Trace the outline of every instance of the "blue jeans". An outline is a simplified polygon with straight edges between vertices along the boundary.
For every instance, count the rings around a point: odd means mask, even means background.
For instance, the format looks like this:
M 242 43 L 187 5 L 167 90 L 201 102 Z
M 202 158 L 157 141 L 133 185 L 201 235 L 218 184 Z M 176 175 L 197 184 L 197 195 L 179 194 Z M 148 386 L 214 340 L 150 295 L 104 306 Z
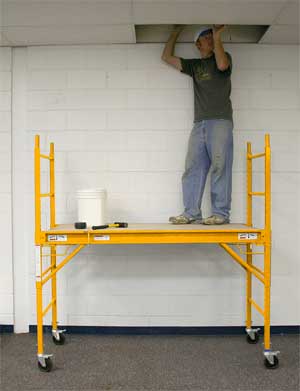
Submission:
M 184 215 L 192 218 L 201 219 L 202 217 L 201 204 L 207 175 L 211 167 L 211 194 L 212 214 L 223 216 L 229 218 L 231 203 L 232 181 L 233 143 L 233 121 L 224 119 L 216 119 L 214 120 L 203 120 L 195 122 L 189 139 L 188 150 L 185 165 L 185 171 L 182 177 L 182 183 L 184 210 Z

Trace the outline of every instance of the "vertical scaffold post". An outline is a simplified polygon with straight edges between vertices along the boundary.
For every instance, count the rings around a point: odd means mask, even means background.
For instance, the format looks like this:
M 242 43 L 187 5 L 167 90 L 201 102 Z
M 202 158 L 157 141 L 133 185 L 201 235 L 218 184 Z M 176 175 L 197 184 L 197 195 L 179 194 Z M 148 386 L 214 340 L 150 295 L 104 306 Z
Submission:
M 43 246 L 36 246 L 36 292 L 37 314 L 37 350 L 38 366 L 41 371 L 45 372 L 49 372 L 52 368 L 51 354 L 44 354 L 43 335 L 43 319 L 44 315 L 43 308 L 43 296 L 42 292 L 43 286 L 42 278 L 43 274 L 42 260 L 43 256 Z
M 57 332 L 57 278 L 56 273 L 54 273 L 51 279 L 52 302 L 52 334 Z M 54 272 L 56 268 L 56 246 L 51 246 L 51 272 Z
M 37 314 L 37 351 L 38 357 L 44 356 L 43 355 L 43 313 L 42 290 L 42 254 L 42 250 L 41 246 L 36 246 L 36 292 Z
M 35 232 L 36 254 L 36 292 L 37 314 L 37 353 L 39 358 L 43 356 L 43 327 L 42 288 L 42 250 L 40 245 L 41 223 L 41 202 L 40 167 L 40 140 L 38 134 L 35 137 L 35 149 L 34 153 L 35 157 L 35 164 L 34 168 L 35 172 Z
M 35 149 L 34 154 L 35 158 L 34 162 L 35 180 L 35 243 L 36 245 L 40 244 L 41 224 L 41 195 L 40 197 L 41 192 L 40 177 L 40 140 L 38 135 L 36 135 L 35 138 Z
M 50 154 L 49 158 L 50 178 L 50 227 L 54 228 L 56 224 L 55 217 L 55 171 L 54 148 L 54 143 L 50 143 Z M 52 304 L 52 334 L 55 340 L 59 340 L 59 335 L 57 329 L 57 277 L 56 273 L 53 273 L 51 280 Z M 51 272 L 54 272 L 56 268 L 56 246 L 52 245 L 51 248 Z
M 252 226 L 252 160 L 251 156 L 252 152 L 251 144 L 249 141 L 247 144 L 247 226 Z
M 56 246 L 52 244 L 51 249 L 51 281 L 52 299 L 51 304 L 52 302 L 52 332 L 53 342 L 58 345 L 63 345 L 65 341 L 65 339 L 64 332 L 67 330 L 59 330 L 58 328 L 57 313 L 57 255 Z
M 270 349 L 270 297 L 271 275 L 271 178 L 270 174 L 271 168 L 271 162 L 270 139 L 268 134 L 265 137 L 265 233 L 264 256 L 265 285 L 264 300 L 264 314 L 265 312 L 264 321 L 264 339 L 265 349 L 268 350 Z
M 252 227 L 252 161 L 251 157 L 252 151 L 251 144 L 249 141 L 247 144 L 247 226 Z M 252 306 L 251 302 L 252 294 L 252 275 L 251 271 L 247 270 L 246 273 L 246 330 L 251 336 L 252 316 Z M 247 244 L 246 247 L 247 251 L 246 252 L 246 260 L 248 265 L 252 267 L 252 248 L 251 244 Z
M 271 278 L 271 157 L 270 138 L 268 134 L 265 137 L 265 232 L 264 255 L 264 274 L 265 278 L 264 293 L 264 346 L 265 366 L 268 368 L 277 368 L 279 364 L 278 355 L 279 351 L 271 351 L 270 334 L 270 300 Z
M 34 163 L 35 183 L 35 233 L 36 255 L 36 294 L 37 316 L 37 348 L 38 366 L 43 371 L 50 371 L 52 367 L 51 357 L 52 356 L 44 353 L 43 338 L 43 295 L 42 293 L 43 285 L 42 281 L 43 271 L 42 263 L 43 253 L 41 242 L 41 194 L 40 161 L 41 157 L 40 150 L 40 139 L 37 134 L 35 137 Z
M 50 143 L 50 157 L 49 161 L 50 167 L 50 228 L 54 228 L 56 224 L 55 217 L 55 170 L 54 149 L 54 143 Z

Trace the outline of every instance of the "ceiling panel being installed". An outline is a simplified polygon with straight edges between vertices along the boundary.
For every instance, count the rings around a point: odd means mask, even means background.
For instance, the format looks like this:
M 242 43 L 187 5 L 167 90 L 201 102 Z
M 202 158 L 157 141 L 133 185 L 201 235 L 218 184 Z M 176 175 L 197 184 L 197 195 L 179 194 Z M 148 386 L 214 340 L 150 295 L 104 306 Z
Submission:
M 265 33 L 269 26 L 256 25 L 258 26 L 244 25 L 227 25 L 225 30 L 222 34 L 222 39 L 224 43 L 258 43 Z M 174 28 L 174 25 L 136 25 L 136 43 L 161 43 L 166 42 L 170 34 Z M 184 28 L 177 41 L 182 43 L 186 42 L 193 42 L 196 31 L 203 26 L 200 25 L 189 25 Z

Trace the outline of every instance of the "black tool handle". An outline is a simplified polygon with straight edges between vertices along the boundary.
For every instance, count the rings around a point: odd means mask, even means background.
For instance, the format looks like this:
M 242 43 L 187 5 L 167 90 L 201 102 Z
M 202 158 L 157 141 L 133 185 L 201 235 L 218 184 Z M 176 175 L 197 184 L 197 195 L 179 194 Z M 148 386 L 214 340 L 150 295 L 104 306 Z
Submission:
M 107 224 L 105 225 L 94 226 L 90 227 L 93 229 L 91 230 L 95 230 L 109 228 L 109 225 Z

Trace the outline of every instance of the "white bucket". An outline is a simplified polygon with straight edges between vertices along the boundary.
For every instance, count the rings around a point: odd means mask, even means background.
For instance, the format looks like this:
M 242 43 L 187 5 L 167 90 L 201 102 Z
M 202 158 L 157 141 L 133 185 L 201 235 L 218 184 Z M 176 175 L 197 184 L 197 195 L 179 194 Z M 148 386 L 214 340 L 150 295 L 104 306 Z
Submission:
M 86 222 L 87 226 L 100 225 L 107 224 L 107 216 L 106 205 L 107 193 L 105 189 L 89 189 L 85 190 L 78 190 L 76 193 L 78 208 L 78 222 Z

